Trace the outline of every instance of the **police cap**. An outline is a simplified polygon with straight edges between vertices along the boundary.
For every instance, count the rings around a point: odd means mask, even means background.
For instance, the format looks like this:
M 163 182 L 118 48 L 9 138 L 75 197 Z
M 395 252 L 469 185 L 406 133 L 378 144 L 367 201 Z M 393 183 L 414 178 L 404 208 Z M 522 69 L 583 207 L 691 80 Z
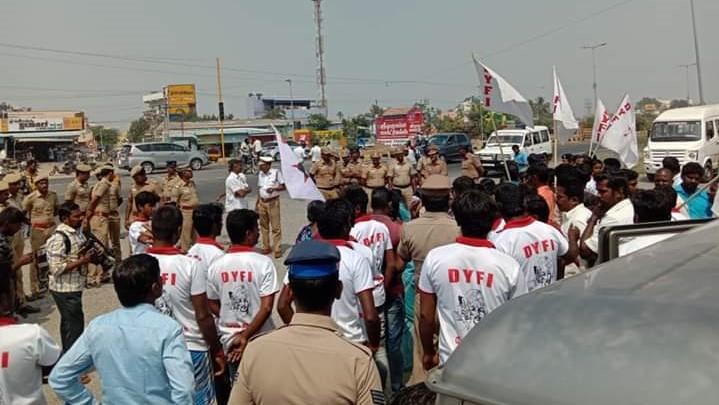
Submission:
M 130 172 L 131 177 L 134 177 L 139 174 L 145 174 L 143 167 L 138 165 L 133 168 L 132 169 Z
M 288 274 L 290 278 L 299 279 L 315 279 L 328 277 L 339 274 L 338 263 L 340 260 L 340 254 L 338 249 L 328 242 L 316 240 L 308 240 L 295 245 L 284 262 L 288 267 Z
M 8 183 L 8 184 L 19 183 L 22 179 L 22 177 L 17 173 L 11 173 L 7 175 L 6 175 L 4 179 L 4 181 Z
M 76 166 L 76 170 L 77 172 L 81 172 L 88 173 L 92 171 L 92 167 L 86 164 L 80 164 Z

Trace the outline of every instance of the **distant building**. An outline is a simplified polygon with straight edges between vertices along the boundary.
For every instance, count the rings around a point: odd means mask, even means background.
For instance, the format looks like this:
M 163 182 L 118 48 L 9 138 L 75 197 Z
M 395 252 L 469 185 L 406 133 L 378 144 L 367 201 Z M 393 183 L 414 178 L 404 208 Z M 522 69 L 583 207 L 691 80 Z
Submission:
M 284 113 L 286 119 L 291 119 L 294 111 L 294 120 L 302 123 L 306 123 L 309 116 L 315 114 L 324 114 L 324 110 L 320 106 L 318 101 L 306 98 L 274 97 L 266 97 L 261 93 L 249 93 L 247 99 L 247 116 L 251 119 L 262 119 L 270 110 L 277 109 Z
M 25 152 L 31 152 L 35 158 L 41 161 L 53 160 L 55 150 L 77 148 L 81 143 L 85 146 L 94 148 L 93 136 L 87 125 L 87 120 L 83 112 L 73 111 L 5 111 L 0 119 L 0 138 L 7 157 L 15 156 L 25 158 Z

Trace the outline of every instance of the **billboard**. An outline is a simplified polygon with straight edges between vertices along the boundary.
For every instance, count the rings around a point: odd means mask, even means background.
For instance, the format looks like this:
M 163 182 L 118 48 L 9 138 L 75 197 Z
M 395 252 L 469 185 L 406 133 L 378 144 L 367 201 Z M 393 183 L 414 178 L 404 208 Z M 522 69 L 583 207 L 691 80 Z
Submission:
M 10 112 L 7 117 L 0 122 L 0 132 L 5 133 L 63 131 L 80 130 L 84 129 L 84 113 L 80 112 Z
M 168 108 L 168 113 L 170 120 L 181 120 L 183 116 L 194 114 L 196 114 L 196 90 L 194 84 L 174 84 L 166 86 L 166 92 Z
M 422 133 L 422 129 L 424 125 L 424 117 L 421 111 L 417 109 L 412 109 L 407 114 L 391 116 L 380 116 L 375 121 L 375 129 L 377 142 L 392 145 L 404 143 L 414 136 Z

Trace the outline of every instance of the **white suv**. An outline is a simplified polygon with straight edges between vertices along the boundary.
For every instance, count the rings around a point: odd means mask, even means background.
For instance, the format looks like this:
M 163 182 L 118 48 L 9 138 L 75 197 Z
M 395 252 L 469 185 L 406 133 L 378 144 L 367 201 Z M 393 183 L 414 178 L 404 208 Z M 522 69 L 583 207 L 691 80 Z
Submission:
M 184 166 L 189 164 L 193 170 L 198 170 L 209 163 L 209 158 L 205 152 L 196 150 L 192 150 L 180 145 L 172 143 L 137 143 L 123 145 L 118 156 L 118 167 L 128 170 L 140 164 L 148 174 L 156 170 L 166 168 L 166 162 L 171 161 L 176 161 L 178 166 Z

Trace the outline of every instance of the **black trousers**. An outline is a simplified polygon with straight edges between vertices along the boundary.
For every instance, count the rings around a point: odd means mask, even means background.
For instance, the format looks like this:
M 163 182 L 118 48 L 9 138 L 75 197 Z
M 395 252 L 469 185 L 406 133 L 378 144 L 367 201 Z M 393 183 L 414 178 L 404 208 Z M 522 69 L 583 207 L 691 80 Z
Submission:
M 63 353 L 70 349 L 70 348 L 83 332 L 84 328 L 84 315 L 82 305 L 82 292 L 62 292 L 50 291 L 60 314 L 60 330 Z

